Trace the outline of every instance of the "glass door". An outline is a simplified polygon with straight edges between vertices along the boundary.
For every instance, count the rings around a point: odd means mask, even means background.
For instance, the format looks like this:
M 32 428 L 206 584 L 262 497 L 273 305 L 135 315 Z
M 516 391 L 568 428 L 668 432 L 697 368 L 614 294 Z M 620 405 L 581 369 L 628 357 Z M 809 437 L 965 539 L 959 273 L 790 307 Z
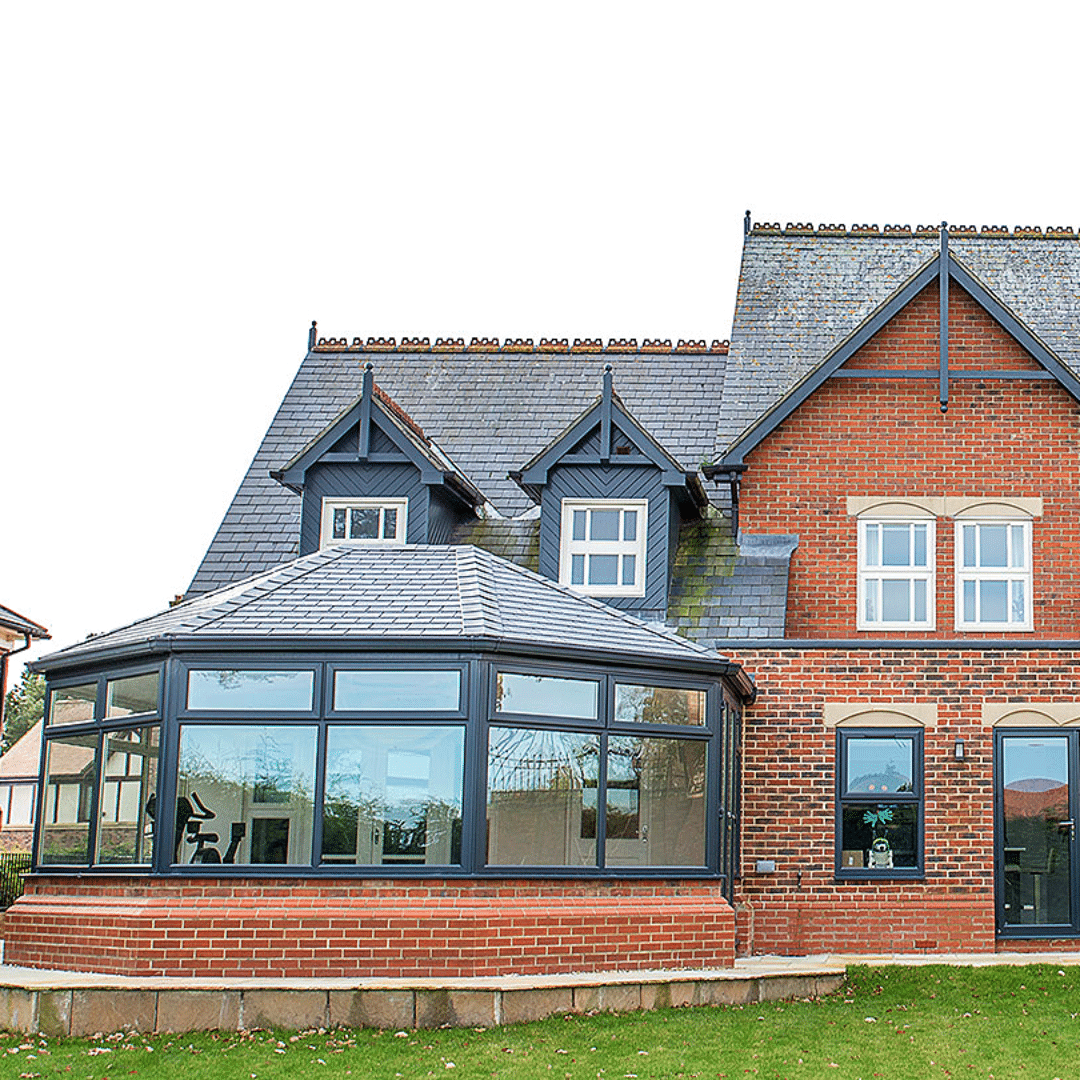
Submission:
M 999 733 L 999 825 L 998 829 L 999 909 L 1003 929 L 1054 928 L 1072 934 L 1077 920 L 1073 877 L 1075 833 L 1073 763 L 1076 759 L 1077 732 L 1044 734 L 1032 733 Z

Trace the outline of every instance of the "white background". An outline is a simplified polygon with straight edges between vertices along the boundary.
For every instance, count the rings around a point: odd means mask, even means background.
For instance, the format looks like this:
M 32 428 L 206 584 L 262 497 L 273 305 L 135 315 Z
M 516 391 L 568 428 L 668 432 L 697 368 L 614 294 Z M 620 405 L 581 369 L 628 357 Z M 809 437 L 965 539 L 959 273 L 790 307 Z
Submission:
M 0 602 L 49 627 L 54 637 L 33 656 L 157 611 L 186 587 L 303 354 L 312 318 L 325 336 L 728 337 L 747 207 L 758 222 L 1077 225 L 1075 17 L 1041 5 L 940 4 L 424 3 L 6 3 L 0 5 L 0 312 L 0 421 L 5 479 L 0 525 Z

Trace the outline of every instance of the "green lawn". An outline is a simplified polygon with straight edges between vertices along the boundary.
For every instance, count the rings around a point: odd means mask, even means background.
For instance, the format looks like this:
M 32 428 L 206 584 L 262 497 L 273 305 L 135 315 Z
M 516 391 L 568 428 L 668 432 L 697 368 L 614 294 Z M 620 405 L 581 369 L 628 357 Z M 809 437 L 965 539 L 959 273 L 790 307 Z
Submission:
M 252 1080 L 339 1076 L 388 1078 L 465 1077 L 537 1078 L 597 1078 L 702 1077 L 829 1078 L 835 1080 L 947 1077 L 1070 1079 L 1080 1077 L 1080 968 L 1030 967 L 981 969 L 936 967 L 852 968 L 845 990 L 829 998 L 733 1007 L 685 1009 L 623 1015 L 574 1016 L 491 1030 L 272 1032 L 146 1037 L 134 1034 L 95 1040 L 0 1036 L 0 1077 L 94 1080 L 101 1078 Z

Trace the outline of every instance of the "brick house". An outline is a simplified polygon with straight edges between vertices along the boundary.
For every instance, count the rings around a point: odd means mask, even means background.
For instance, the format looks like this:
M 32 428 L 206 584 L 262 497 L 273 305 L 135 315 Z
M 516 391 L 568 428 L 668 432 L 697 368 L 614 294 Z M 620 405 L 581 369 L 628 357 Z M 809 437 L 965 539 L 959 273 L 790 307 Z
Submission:
M 1014 948 L 1080 934 L 1075 842 L 1080 692 L 1076 679 L 1077 400 L 1080 396 L 1080 249 L 1071 230 L 864 229 L 748 227 L 731 342 L 670 342 L 377 340 L 309 338 L 309 351 L 180 606 L 39 661 L 51 685 L 35 880 L 8 917 L 11 961 L 137 972 L 453 974 L 725 965 L 740 953 Z

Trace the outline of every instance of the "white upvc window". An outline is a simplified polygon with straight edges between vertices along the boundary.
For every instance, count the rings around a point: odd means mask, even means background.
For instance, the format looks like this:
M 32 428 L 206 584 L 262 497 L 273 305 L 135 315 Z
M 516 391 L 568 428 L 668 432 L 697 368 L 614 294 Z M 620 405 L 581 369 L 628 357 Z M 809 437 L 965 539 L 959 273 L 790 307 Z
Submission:
M 1032 587 L 1031 522 L 1012 520 L 961 520 L 956 521 L 956 628 L 972 630 L 1032 630 Z
M 404 544 L 406 533 L 407 499 L 374 499 L 366 498 L 336 499 L 324 498 L 322 506 L 321 547 L 344 543 L 383 544 Z
M 643 596 L 645 592 L 647 500 L 595 500 L 563 499 L 562 504 L 560 565 L 559 582 L 585 594 L 597 596 Z
M 934 587 L 935 545 L 933 520 L 912 521 L 884 519 L 880 520 L 859 520 L 858 528 L 859 568 L 857 625 L 859 629 L 933 629 L 935 622 L 935 591 Z

